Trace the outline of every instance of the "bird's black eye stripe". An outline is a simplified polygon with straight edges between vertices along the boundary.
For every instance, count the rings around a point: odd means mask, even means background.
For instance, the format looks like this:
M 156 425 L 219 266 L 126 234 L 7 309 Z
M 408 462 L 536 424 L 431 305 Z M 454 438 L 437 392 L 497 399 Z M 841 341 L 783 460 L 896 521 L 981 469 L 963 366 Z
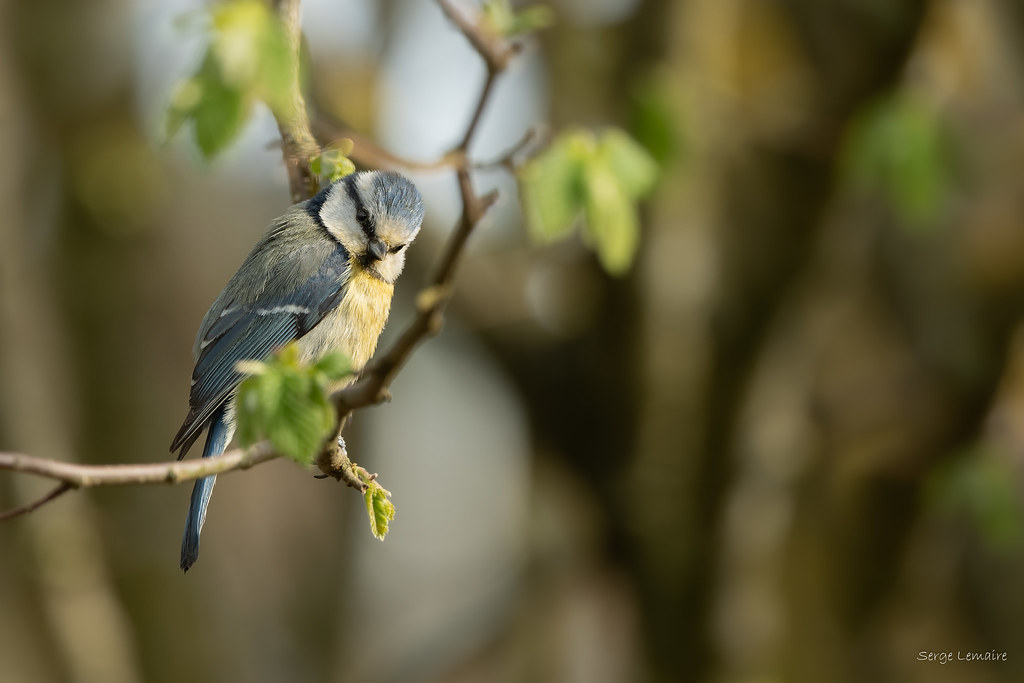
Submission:
M 375 233 L 375 227 L 370 214 L 363 204 L 362 200 L 355 185 L 355 181 L 357 174 L 351 174 L 344 179 L 345 189 L 356 206 L 356 218 L 365 234 L 372 237 Z
M 388 251 L 391 253 L 397 253 L 401 251 L 405 248 L 406 244 L 401 244 L 390 247 Z

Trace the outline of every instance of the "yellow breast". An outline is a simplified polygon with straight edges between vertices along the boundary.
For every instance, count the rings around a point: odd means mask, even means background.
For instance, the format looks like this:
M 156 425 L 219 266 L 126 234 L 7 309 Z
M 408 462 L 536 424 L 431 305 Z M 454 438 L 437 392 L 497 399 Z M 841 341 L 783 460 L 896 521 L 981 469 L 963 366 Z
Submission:
M 369 274 L 353 259 L 351 274 L 342 299 L 337 308 L 326 316 L 318 325 L 298 342 L 305 361 L 313 361 L 329 350 L 338 350 L 347 355 L 355 369 L 360 369 L 369 361 L 375 350 L 379 336 L 387 321 L 394 287 Z

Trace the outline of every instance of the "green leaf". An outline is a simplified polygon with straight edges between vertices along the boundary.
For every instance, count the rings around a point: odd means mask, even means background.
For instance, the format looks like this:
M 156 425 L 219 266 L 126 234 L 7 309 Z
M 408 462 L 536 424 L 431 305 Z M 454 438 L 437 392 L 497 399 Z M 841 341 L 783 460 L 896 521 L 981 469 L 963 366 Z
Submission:
M 395 507 L 389 498 L 390 492 L 382 488 L 374 479 L 363 479 L 367 486 L 364 496 L 364 500 L 369 518 L 371 531 L 376 538 L 383 541 L 389 529 L 389 523 L 395 519 Z
M 258 0 L 236 0 L 213 6 L 212 13 L 213 37 L 211 41 L 211 51 L 222 71 L 227 82 L 264 101 L 280 116 L 288 116 L 294 108 L 290 96 L 293 75 L 293 59 L 284 30 L 278 18 L 267 4 Z
M 639 244 L 639 223 L 636 210 L 621 179 L 612 166 L 599 159 L 594 159 L 586 168 L 586 192 L 585 209 L 587 232 L 604 268 L 613 275 L 621 275 L 627 271 L 633 260 Z
M 262 34 L 267 30 L 267 25 L 270 21 L 268 6 L 255 0 L 238 0 L 214 4 L 210 9 L 213 32 L 211 43 L 212 54 L 228 80 L 237 84 L 249 83 L 255 80 L 261 59 L 260 48 Z
M 629 127 L 642 147 L 649 152 L 660 167 L 664 168 L 687 153 L 687 112 L 673 100 L 670 94 L 674 90 L 673 80 L 675 75 L 664 69 L 655 69 L 634 86 L 631 93 L 630 122 Z
M 202 96 L 202 84 L 198 78 L 189 78 L 181 81 L 176 87 L 172 96 L 165 124 L 165 136 L 168 140 L 175 135 L 189 118 L 190 114 L 194 111 Z
M 200 90 L 200 97 L 194 108 L 185 115 L 193 120 L 196 143 L 205 158 L 209 159 L 226 147 L 241 131 L 249 115 L 251 107 L 239 90 L 229 85 L 222 79 L 215 65 L 209 59 L 196 77 Z
M 877 192 L 887 201 L 905 226 L 912 228 L 924 228 L 934 225 L 941 214 L 953 182 L 951 144 L 938 110 L 932 104 L 910 92 L 901 92 L 880 101 L 863 112 L 851 127 L 842 155 L 844 175 L 848 183 L 856 187 Z
M 342 353 L 336 351 L 325 354 L 314 366 L 319 373 L 322 373 L 325 378 L 330 381 L 336 381 L 353 373 L 351 363 L 347 357 Z
M 328 396 L 330 384 L 351 372 L 349 362 L 340 354 L 330 353 L 311 367 L 301 363 L 296 345 L 292 343 L 282 348 L 273 359 L 258 365 L 248 362 L 240 365 L 240 369 L 259 370 L 241 383 L 236 404 L 239 441 L 246 445 L 264 439 L 268 439 L 279 452 L 303 464 L 309 463 L 319 451 L 334 427 L 336 415 Z
M 353 146 L 352 140 L 344 138 L 324 148 L 320 155 L 313 158 L 311 162 L 311 169 L 313 173 L 328 182 L 334 182 L 345 176 L 355 172 L 356 168 L 354 163 L 348 157 L 352 150 Z
M 652 192 L 658 180 L 659 172 L 658 165 L 647 151 L 624 132 L 618 129 L 609 129 L 602 134 L 598 142 L 597 153 L 603 163 L 614 173 L 617 183 L 628 199 L 633 200 L 641 198 Z
M 271 366 L 267 366 L 267 371 L 258 375 L 260 379 L 252 383 L 255 398 L 257 402 L 256 407 L 262 415 L 274 415 L 277 411 L 282 402 L 284 394 L 284 378 L 282 373 Z
M 484 23 L 496 35 L 508 38 L 514 37 L 523 33 L 546 28 L 554 23 L 554 13 L 549 7 L 542 5 L 535 5 L 516 12 L 512 8 L 508 0 L 487 0 L 482 7 Z
M 583 209 L 583 160 L 590 155 L 593 142 L 588 133 L 581 132 L 565 134 L 556 140 L 544 151 L 524 164 L 519 171 L 520 188 L 523 204 L 531 234 L 536 240 L 542 243 L 555 241 L 567 235 Z
M 609 273 L 620 275 L 627 271 L 635 256 L 639 242 L 639 220 L 634 202 L 653 191 L 659 175 L 657 163 L 641 146 L 620 130 L 608 129 L 598 138 L 586 131 L 570 131 L 557 138 L 549 148 L 520 167 L 519 178 L 524 210 L 531 234 L 537 242 L 548 243 L 566 236 L 582 214 L 585 218 L 583 236 L 595 249 L 602 264 Z
M 196 143 L 205 158 L 210 159 L 234 140 L 244 127 L 256 101 L 265 101 L 280 119 L 293 115 L 295 103 L 292 99 L 295 55 L 291 53 L 283 28 L 277 17 L 265 3 L 254 0 L 235 0 L 214 5 L 210 10 L 209 46 L 196 73 L 185 79 L 175 90 L 169 106 L 165 127 L 169 139 L 187 123 L 193 124 Z
M 555 14 L 549 7 L 542 5 L 537 5 L 522 9 L 517 15 L 513 23 L 508 29 L 507 36 L 514 36 L 522 33 L 535 31 L 549 27 L 555 23 Z

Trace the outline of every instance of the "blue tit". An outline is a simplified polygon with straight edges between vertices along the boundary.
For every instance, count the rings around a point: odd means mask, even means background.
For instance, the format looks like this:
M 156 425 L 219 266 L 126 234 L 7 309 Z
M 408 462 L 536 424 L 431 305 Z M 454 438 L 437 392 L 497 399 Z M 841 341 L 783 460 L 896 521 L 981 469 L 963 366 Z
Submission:
M 222 454 L 234 433 L 234 393 L 244 376 L 235 369 L 239 360 L 264 360 L 284 344 L 296 339 L 301 359 L 312 362 L 331 349 L 345 353 L 355 368 L 361 368 L 371 358 L 388 316 L 395 282 L 403 269 L 407 249 L 418 233 L 425 213 L 416 185 L 398 173 L 373 171 L 350 175 L 330 185 L 313 198 L 293 206 L 281 217 L 274 221 L 211 306 L 199 328 L 193 350 L 196 365 L 192 374 L 188 414 L 169 449 L 183 457 L 205 428 L 209 428 L 202 457 Z M 180 567 L 186 571 L 197 561 L 201 531 L 216 478 L 212 475 L 196 481 L 191 497 L 181 547 Z

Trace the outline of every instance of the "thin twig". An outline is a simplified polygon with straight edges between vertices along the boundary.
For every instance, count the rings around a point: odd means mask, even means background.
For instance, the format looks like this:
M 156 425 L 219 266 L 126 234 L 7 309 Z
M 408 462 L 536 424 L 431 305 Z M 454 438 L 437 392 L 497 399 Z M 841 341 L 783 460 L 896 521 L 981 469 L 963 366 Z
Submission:
M 473 114 L 464 136 L 458 148 L 464 152 L 468 151 L 469 144 L 475 134 L 481 119 L 483 111 L 489 101 L 489 97 L 494 85 L 497 76 L 499 72 L 488 68 L 487 77 Z
M 476 162 L 471 162 L 468 167 L 472 170 L 490 170 L 500 168 L 515 172 L 517 163 L 517 158 L 529 147 L 533 146 L 535 151 L 538 146 L 543 146 L 548 133 L 536 127 L 529 128 L 521 139 L 514 145 L 492 160 Z M 539 140 L 542 141 L 537 145 L 533 144 Z M 531 155 L 525 153 L 525 158 Z
M 549 135 L 542 127 L 529 129 L 517 143 L 494 158 L 483 161 L 474 161 L 466 158 L 460 151 L 449 151 L 439 158 L 427 161 L 420 161 L 400 156 L 378 145 L 374 141 L 351 128 L 331 121 L 322 116 L 317 116 L 312 124 L 315 135 L 321 140 L 339 140 L 345 137 L 353 141 L 353 148 L 348 157 L 360 167 L 374 169 L 399 168 L 411 171 L 455 171 L 464 166 L 472 170 L 492 170 L 500 168 L 514 171 L 517 164 L 517 158 L 529 147 L 543 147 Z
M 74 488 L 72 485 L 66 482 L 62 482 L 41 498 L 29 503 L 0 513 L 0 522 L 31 512 L 45 504 L 50 502 L 58 497 Z
M 348 127 L 329 120 L 322 115 L 316 115 L 312 125 L 318 139 L 335 141 L 344 138 L 352 140 L 354 146 L 348 157 L 361 167 L 373 169 L 400 168 L 412 171 L 431 171 L 453 169 L 458 166 L 460 159 L 450 153 L 436 160 L 423 162 L 405 158 L 383 148 L 369 138 Z
M 176 483 L 247 468 L 280 457 L 268 443 L 262 442 L 245 449 L 234 449 L 217 456 L 193 460 L 156 463 L 112 465 L 88 465 L 55 460 L 14 453 L 0 452 L 0 469 L 37 475 L 63 482 L 74 488 L 86 488 L 98 486 L 167 483 Z
M 510 60 L 519 50 L 518 44 L 508 43 L 484 29 L 478 15 L 472 20 L 468 18 L 448 0 L 437 0 L 438 4 L 447 17 L 455 24 L 486 63 L 489 72 L 496 73 L 504 70 Z

